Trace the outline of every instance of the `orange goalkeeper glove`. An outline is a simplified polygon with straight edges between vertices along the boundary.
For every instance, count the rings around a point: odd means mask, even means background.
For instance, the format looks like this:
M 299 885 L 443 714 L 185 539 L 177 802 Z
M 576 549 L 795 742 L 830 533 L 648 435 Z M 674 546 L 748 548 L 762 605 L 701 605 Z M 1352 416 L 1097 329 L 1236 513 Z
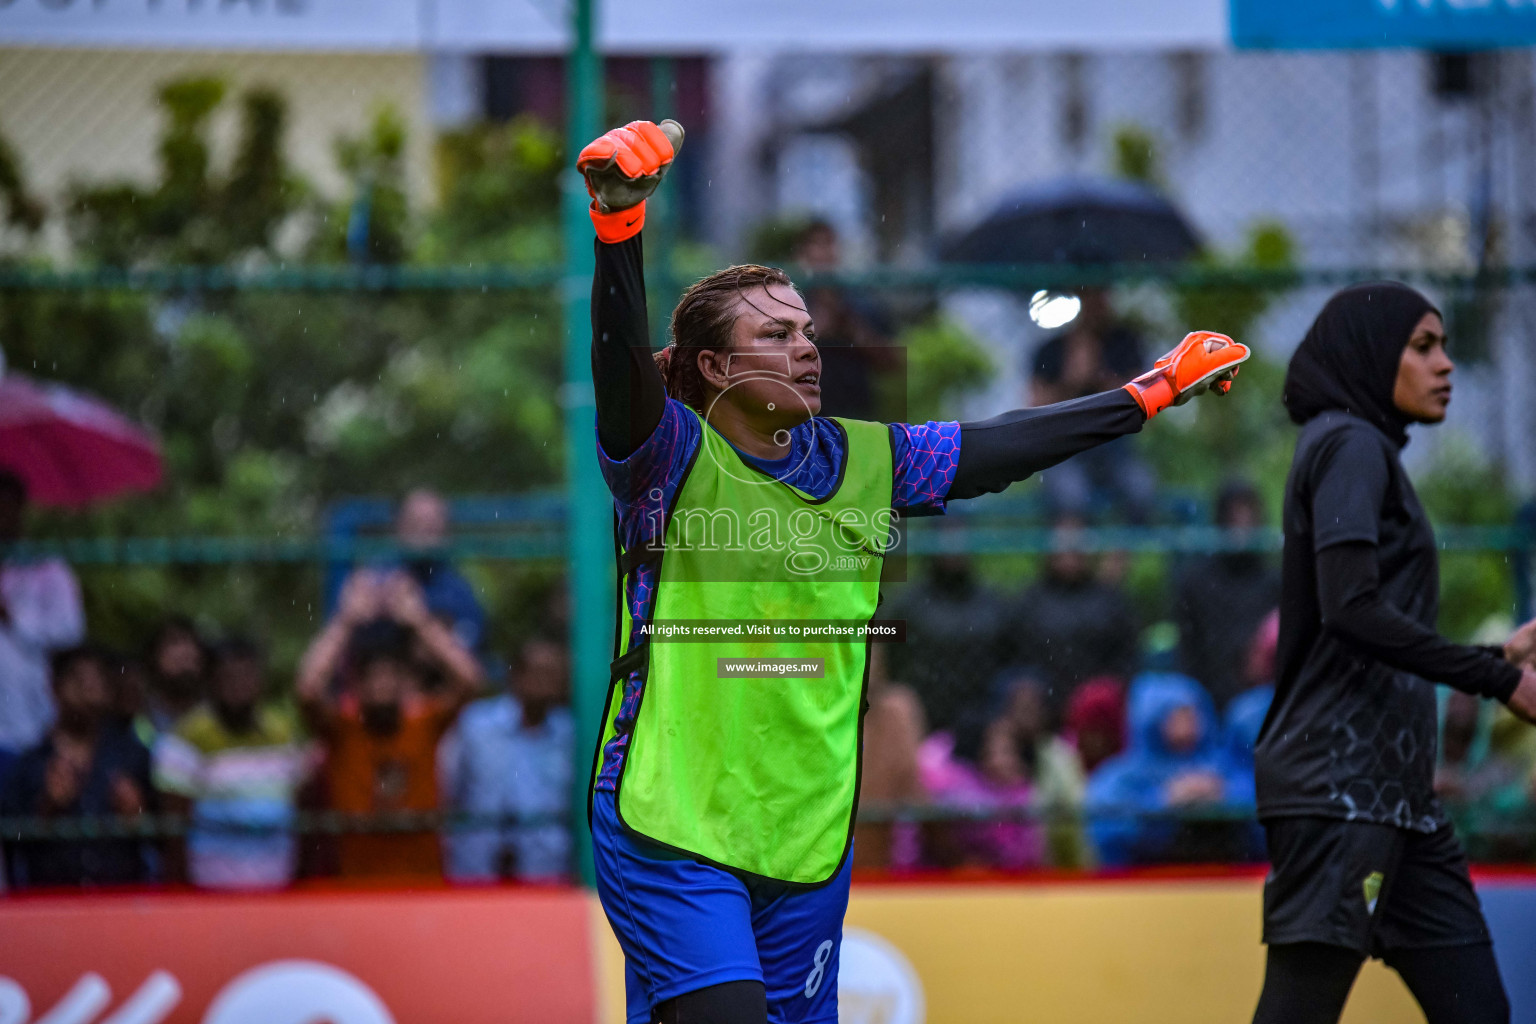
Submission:
M 685 134 L 681 125 L 670 119 L 657 124 L 649 121 L 636 121 L 608 132 L 585 147 L 578 156 L 577 168 L 584 175 L 592 202 L 590 214 L 600 240 L 611 243 L 631 238 L 644 227 L 645 201 L 656 189 L 681 147 Z
M 1251 356 L 1249 348 L 1224 335 L 1204 330 L 1189 334 L 1172 350 L 1156 361 L 1152 370 L 1123 386 L 1135 399 L 1149 419 L 1171 405 L 1179 405 L 1208 390 L 1224 395 L 1230 390 L 1240 364 Z

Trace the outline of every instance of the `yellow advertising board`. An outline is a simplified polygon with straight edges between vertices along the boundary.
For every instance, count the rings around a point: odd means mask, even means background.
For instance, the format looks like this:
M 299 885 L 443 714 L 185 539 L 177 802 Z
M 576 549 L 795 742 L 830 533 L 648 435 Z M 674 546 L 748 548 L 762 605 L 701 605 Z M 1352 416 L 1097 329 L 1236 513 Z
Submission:
M 1250 1019 L 1263 977 L 1263 949 L 1259 940 L 1260 878 L 1241 877 L 1214 880 L 855 884 L 846 921 L 840 986 L 841 1024 L 1235 1024 Z M 1363 970 L 1345 1015 L 1345 1024 L 1408 1024 L 1423 1020 L 1401 982 L 1377 962 Z M 622 957 L 593 899 L 603 1020 L 616 1024 L 623 1021 Z

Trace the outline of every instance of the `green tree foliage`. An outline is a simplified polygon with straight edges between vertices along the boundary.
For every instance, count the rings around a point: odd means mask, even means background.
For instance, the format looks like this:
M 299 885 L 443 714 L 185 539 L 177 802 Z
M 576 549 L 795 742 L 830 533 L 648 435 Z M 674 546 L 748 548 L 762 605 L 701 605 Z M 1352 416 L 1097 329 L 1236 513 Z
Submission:
M 996 370 L 991 358 L 978 341 L 954 321 L 939 316 L 901 330 L 895 343 L 906 354 L 906 416 L 913 423 L 954 418 L 959 400 L 987 384 Z
M 1163 179 L 1155 138 L 1147 129 L 1132 123 L 1127 123 L 1116 128 L 1111 137 L 1111 171 L 1116 177 L 1153 186 L 1160 186 Z
M 563 167 L 564 151 L 561 136 L 535 119 L 525 116 L 503 125 L 477 125 L 439 137 L 436 166 L 442 201 L 421 250 L 421 258 L 430 262 L 477 263 L 490 262 L 543 266 L 559 258 L 560 240 L 558 218 L 559 174 Z
M 557 486 L 562 457 L 558 393 L 562 340 L 557 296 L 548 290 L 476 292 L 11 293 L 0 305 L 0 333 L 11 368 L 92 392 L 159 432 L 168 466 L 162 490 L 76 515 L 42 514 L 34 532 L 44 536 L 184 535 L 310 536 L 321 530 L 323 511 L 334 499 L 432 486 L 449 493 L 502 492 Z M 283 228 L 320 222 L 301 257 L 318 262 L 346 260 L 345 225 L 360 195 L 371 189 L 366 259 L 373 262 L 519 261 L 544 265 L 556 260 L 558 146 L 549 130 L 530 122 L 472 131 L 446 141 L 443 160 L 455 168 L 436 210 L 412 209 L 404 187 L 405 128 L 398 116 L 382 110 L 363 134 L 338 141 L 336 153 L 351 190 L 330 208 L 297 179 L 285 156 L 286 103 L 277 93 L 257 88 L 240 96 L 238 140 L 226 165 L 214 158 L 208 144 L 209 122 L 227 98 L 221 82 L 200 78 L 168 84 L 159 94 L 164 117 L 158 177 L 148 185 L 123 180 L 74 185 L 68 220 L 82 262 L 128 266 L 273 261 Z M 84 568 L 93 633 L 107 641 L 135 649 L 154 620 L 171 611 L 191 612 L 214 624 L 271 638 L 279 664 L 291 663 L 315 628 L 320 593 L 316 566 Z M 491 609 L 546 605 L 551 572 L 486 562 L 471 569 Z M 527 622 L 494 615 L 504 648 Z
M 28 233 L 34 233 L 42 227 L 48 212 L 44 203 L 29 192 L 25 184 L 20 159 L 5 137 L 0 132 L 0 200 L 4 223 Z
M 336 161 L 348 179 L 348 195 L 327 220 L 330 230 L 322 235 L 318 254 L 323 258 L 350 258 L 357 262 L 396 264 L 405 262 L 409 254 L 412 215 L 405 180 L 407 126 L 398 111 L 387 105 L 377 109 L 367 130 L 358 136 L 341 136 L 335 144 Z
M 226 85 L 217 78 L 194 78 L 167 83 L 158 94 L 166 125 L 159 143 L 159 180 L 149 188 L 134 182 L 74 183 L 68 190 L 68 224 L 79 255 L 87 261 L 116 266 L 170 263 L 214 265 L 271 253 L 276 229 L 302 204 L 308 188 L 289 166 L 281 149 L 287 109 L 282 98 L 271 90 L 255 89 L 242 96 L 239 141 L 231 168 L 222 172 L 214 168 L 208 138 L 210 121 L 225 99 Z

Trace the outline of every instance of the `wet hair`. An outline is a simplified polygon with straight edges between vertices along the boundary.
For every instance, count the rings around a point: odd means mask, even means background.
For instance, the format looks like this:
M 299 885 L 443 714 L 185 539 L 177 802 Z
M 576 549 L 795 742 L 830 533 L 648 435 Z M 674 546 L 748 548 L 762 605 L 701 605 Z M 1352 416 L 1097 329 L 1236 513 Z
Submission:
M 10 470 L 0 467 L 0 498 L 7 498 L 20 505 L 26 504 L 29 492 L 26 484 L 22 477 Z
M 702 413 L 707 395 L 704 379 L 698 367 L 697 353 L 702 350 L 723 350 L 731 345 L 733 328 L 738 315 L 736 300 L 747 301 L 745 293 L 748 289 L 773 285 L 794 287 L 788 275 L 781 269 L 752 264 L 726 268 L 697 281 L 683 295 L 672 314 L 669 345 L 655 356 L 669 396 Z

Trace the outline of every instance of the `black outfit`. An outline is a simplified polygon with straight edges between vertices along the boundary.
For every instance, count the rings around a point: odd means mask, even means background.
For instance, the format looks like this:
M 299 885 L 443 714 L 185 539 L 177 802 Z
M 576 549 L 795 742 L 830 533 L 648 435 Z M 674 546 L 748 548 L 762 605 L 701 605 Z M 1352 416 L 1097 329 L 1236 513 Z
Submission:
M 648 437 L 660 421 L 666 400 L 664 382 L 652 359 L 644 295 L 643 252 L 638 236 L 620 243 L 596 243 L 596 267 L 592 294 L 593 324 L 592 362 L 597 404 L 598 436 L 605 452 L 613 459 L 625 459 Z M 1122 435 L 1138 433 L 1146 419 L 1135 399 L 1122 388 L 1042 408 L 1018 410 L 975 423 L 961 423 L 961 455 L 948 497 L 956 500 L 999 491 L 1078 453 Z
M 28 840 L 6 844 L 11 884 L 16 888 L 131 884 L 148 880 L 144 843 L 133 839 Z M 104 728 L 97 741 L 93 761 L 73 806 L 52 813 L 58 818 L 115 815 L 111 794 L 114 780 L 120 776 L 133 783 L 148 802 L 153 800 L 150 753 L 129 728 L 119 727 Z M 23 753 L 10 771 L 4 794 L 0 796 L 0 814 L 27 817 L 43 814 L 45 772 L 54 752 L 52 738 Z
M 1179 650 L 1183 670 L 1202 684 L 1220 709 L 1250 685 L 1244 676 L 1248 650 L 1263 619 L 1279 605 L 1280 578 L 1268 558 L 1261 554 L 1242 552 L 1196 557 L 1184 566 L 1176 586 L 1175 619 L 1179 627 Z
M 1442 948 L 1400 951 L 1387 956 L 1384 961 L 1400 975 L 1425 1014 L 1428 1024 L 1508 1024 L 1511 1009 L 1489 943 Z M 1253 1024 L 1335 1024 L 1362 962 L 1358 956 L 1345 948 L 1315 943 L 1271 946 L 1262 995 Z
M 1258 808 L 1268 835 L 1273 868 L 1264 888 L 1265 939 L 1271 944 L 1269 972 L 1255 1021 L 1336 1020 L 1361 958 L 1374 954 L 1399 969 L 1417 996 L 1439 963 L 1425 953 L 1453 948 L 1466 976 L 1492 981 L 1497 997 L 1484 993 L 1446 1007 L 1437 994 L 1419 997 L 1432 1022 L 1508 1020 L 1487 931 L 1459 844 L 1433 791 L 1437 714 L 1432 681 L 1505 700 L 1519 683 L 1519 671 L 1491 650 L 1452 644 L 1433 632 L 1438 609 L 1438 573 L 1434 533 L 1398 458 L 1408 425 L 1391 401 L 1398 363 L 1416 322 L 1434 307 L 1405 285 L 1379 284 L 1348 289 L 1331 299 L 1298 349 L 1287 376 L 1285 400 L 1292 418 L 1303 425 L 1287 485 L 1276 694 L 1255 749 Z M 1314 959 L 1336 965 L 1321 978 L 1297 966 Z

